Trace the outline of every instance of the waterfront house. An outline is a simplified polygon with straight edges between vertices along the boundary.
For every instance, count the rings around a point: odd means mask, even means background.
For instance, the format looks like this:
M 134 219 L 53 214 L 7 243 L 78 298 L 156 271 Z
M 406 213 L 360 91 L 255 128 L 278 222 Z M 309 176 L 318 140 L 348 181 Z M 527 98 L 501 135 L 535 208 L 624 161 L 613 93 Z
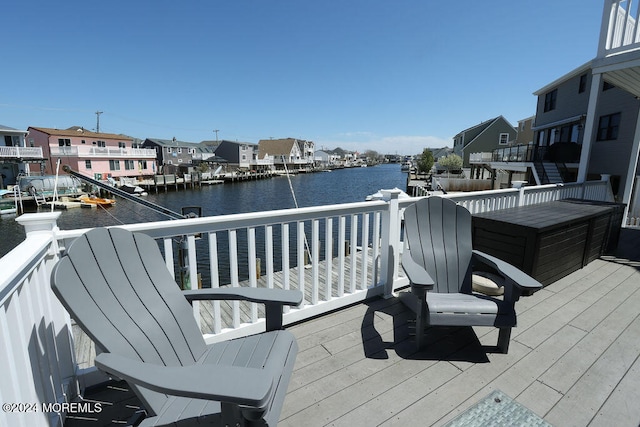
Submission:
M 228 169 L 239 169 L 247 171 L 267 171 L 273 169 L 273 157 L 269 156 L 262 158 L 259 157 L 259 145 L 252 143 L 223 140 L 221 140 L 215 150 L 215 155 L 225 159 L 228 163 Z
M 60 129 L 37 127 L 28 127 L 27 144 L 33 147 L 40 147 L 43 151 L 43 156 L 47 159 L 44 165 L 44 174 L 55 174 L 57 161 L 61 159 L 61 165 L 68 165 L 73 169 L 83 174 L 99 180 L 105 180 L 110 177 L 114 178 L 123 177 L 140 177 L 152 175 L 155 169 L 155 152 L 140 147 L 133 138 L 121 134 L 99 133 L 89 131 L 81 127 L 73 127 L 66 129 Z
M 276 139 L 260 140 L 258 144 L 259 148 L 259 159 L 265 160 L 272 157 L 275 168 L 283 169 L 286 167 L 294 170 L 310 168 L 314 165 L 314 157 L 315 147 L 312 141 L 301 140 L 294 138 L 286 138 L 282 139 Z
M 610 179 L 616 199 L 626 205 L 625 217 L 628 225 L 640 225 L 640 201 L 638 186 L 640 144 L 640 40 L 635 36 L 637 17 L 637 10 L 625 2 L 615 1 L 605 1 L 600 38 L 596 57 L 534 92 L 537 98 L 533 145 L 521 145 L 495 150 L 491 153 L 474 152 L 472 163 L 495 171 L 504 170 L 513 173 L 524 173 L 524 180 L 538 184 L 576 181 L 580 182 L 600 176 Z
M 31 146 L 27 147 L 25 137 L 28 132 L 1 125 L 0 124 L 0 189 L 6 188 L 7 185 L 12 185 L 16 184 L 18 176 L 22 174 L 27 175 L 34 173 L 40 173 L 43 167 L 44 160 L 42 148 Z
M 314 154 L 314 159 L 316 164 L 323 168 L 332 168 L 337 167 L 340 163 L 340 156 L 334 153 L 330 150 L 317 150 Z
M 197 143 L 181 141 L 174 137 L 170 140 L 155 138 L 148 138 L 144 140 L 143 147 L 154 150 L 160 174 L 161 173 L 167 173 L 171 174 L 179 171 L 181 167 L 186 168 L 194 166 L 196 160 L 202 160 L 202 156 L 203 150 L 201 145 Z
M 517 131 L 515 143 L 517 145 L 529 145 L 533 144 L 534 138 L 534 133 L 533 128 L 535 120 L 535 115 L 518 121 Z
M 469 167 L 469 161 L 470 153 L 489 151 L 506 145 L 511 141 L 515 140 L 516 136 L 516 130 L 503 116 L 499 116 L 492 119 L 488 120 L 459 132 L 453 139 L 454 145 L 454 153 L 463 158 L 463 168 Z

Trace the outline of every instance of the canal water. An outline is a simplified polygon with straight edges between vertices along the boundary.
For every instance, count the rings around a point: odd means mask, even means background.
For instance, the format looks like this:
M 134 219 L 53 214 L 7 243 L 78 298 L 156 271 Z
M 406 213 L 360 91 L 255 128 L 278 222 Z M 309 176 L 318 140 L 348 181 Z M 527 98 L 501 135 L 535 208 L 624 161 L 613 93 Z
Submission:
M 145 199 L 180 213 L 182 206 L 202 206 L 202 216 L 209 216 L 291 208 L 295 205 L 288 179 L 284 176 L 269 179 L 221 184 L 192 189 L 154 193 L 149 194 Z M 366 196 L 374 193 L 381 189 L 390 189 L 395 187 L 406 190 L 406 173 L 400 172 L 400 164 L 386 164 L 367 168 L 338 169 L 331 172 L 291 175 L 290 180 L 299 207 L 305 207 L 364 201 Z M 58 222 L 60 229 L 72 229 L 164 220 L 168 218 L 145 207 L 119 198 L 115 206 L 103 209 L 72 209 L 62 212 Z M 3 256 L 26 238 L 23 228 L 11 217 L 0 217 L 0 256 Z

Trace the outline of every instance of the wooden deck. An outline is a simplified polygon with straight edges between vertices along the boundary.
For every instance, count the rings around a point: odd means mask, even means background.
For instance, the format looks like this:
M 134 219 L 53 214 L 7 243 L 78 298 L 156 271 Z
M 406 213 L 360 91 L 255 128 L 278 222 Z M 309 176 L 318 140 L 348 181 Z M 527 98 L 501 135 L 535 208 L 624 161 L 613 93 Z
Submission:
M 599 259 L 531 296 L 520 300 L 517 305 L 518 327 L 513 330 L 509 353 L 505 355 L 487 352 L 497 341 L 497 330 L 490 328 L 433 328 L 428 333 L 428 348 L 417 353 L 410 334 L 412 313 L 395 299 L 376 299 L 289 327 L 298 339 L 300 350 L 281 416 L 280 426 L 304 426 L 444 425 L 495 390 L 500 390 L 555 426 L 638 426 L 640 422 L 640 276 L 640 263 L 614 257 Z M 88 420 L 68 420 L 67 425 L 100 425 Z M 634 237 L 633 246 L 638 249 L 638 241 Z

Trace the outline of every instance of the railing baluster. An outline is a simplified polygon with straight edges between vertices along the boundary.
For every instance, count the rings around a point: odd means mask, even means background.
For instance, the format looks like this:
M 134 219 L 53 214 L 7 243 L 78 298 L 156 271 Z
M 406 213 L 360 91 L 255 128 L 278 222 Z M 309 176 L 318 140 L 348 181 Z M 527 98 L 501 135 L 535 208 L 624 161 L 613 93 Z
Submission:
M 218 259 L 217 255 L 218 251 L 217 242 L 217 237 L 216 233 L 208 233 L 209 243 L 209 262 L 211 279 L 211 288 L 219 288 L 219 280 Z M 212 312 L 213 320 L 213 333 L 216 334 L 220 333 L 221 329 L 221 320 L 220 301 L 216 300 L 212 301 L 213 313 Z
M 380 245 L 380 238 L 381 216 L 381 212 L 375 212 L 374 215 L 373 233 L 372 248 L 373 277 L 373 284 L 377 284 L 379 280 L 379 267 Z
M 363 216 L 361 233 L 362 239 L 361 268 L 361 272 L 360 289 L 366 289 L 368 286 L 368 256 L 369 234 L 369 215 L 365 213 Z
M 350 240 L 350 273 L 349 292 L 352 293 L 356 291 L 357 269 L 357 216 L 354 214 L 351 215 Z
M 257 287 L 257 268 L 256 245 L 255 228 L 250 226 L 247 230 L 248 244 L 248 258 L 249 280 L 249 286 L 255 288 Z M 253 323 L 257 322 L 258 318 L 258 312 L 257 303 L 250 302 L 250 322 Z
M 290 289 L 290 263 L 289 258 L 290 254 L 289 249 L 289 224 L 284 222 L 281 226 L 281 250 L 282 256 L 281 261 L 281 265 L 283 277 L 283 289 Z M 288 313 L 290 310 L 290 306 L 284 306 L 284 313 Z
M 273 239 L 273 226 L 269 225 L 265 227 L 265 247 L 266 265 L 267 287 L 272 289 L 274 286 L 274 262 Z
M 297 260 L 298 268 L 297 266 L 298 278 L 298 289 L 302 292 L 303 296 L 303 306 L 306 300 L 305 287 L 305 252 L 306 250 L 305 245 L 306 235 L 305 237 L 304 222 L 302 221 L 298 221 L 297 226 Z
M 332 277 L 333 255 L 333 222 L 332 218 L 328 217 L 325 221 L 325 279 L 324 296 L 324 300 L 327 301 L 331 300 L 332 296 Z
M 346 234 L 346 216 L 340 216 L 339 219 L 338 251 L 338 287 L 337 291 L 338 297 L 342 297 L 344 295 L 345 281 L 345 258 L 346 240 L 345 242 Z
M 238 268 L 237 238 L 237 233 L 235 229 L 229 230 L 229 247 L 230 269 L 231 286 L 235 287 L 239 287 Z M 232 301 L 231 305 L 232 307 L 232 324 L 234 328 L 238 328 L 240 325 L 240 314 L 239 301 Z
M 317 219 L 313 219 L 311 225 L 312 223 L 312 228 L 311 259 L 312 275 L 311 304 L 314 305 L 318 304 L 319 298 L 319 253 L 320 249 L 319 230 L 319 222 Z
M 174 255 L 173 257 L 173 241 L 171 237 L 163 239 L 165 258 L 165 264 L 175 281 Z

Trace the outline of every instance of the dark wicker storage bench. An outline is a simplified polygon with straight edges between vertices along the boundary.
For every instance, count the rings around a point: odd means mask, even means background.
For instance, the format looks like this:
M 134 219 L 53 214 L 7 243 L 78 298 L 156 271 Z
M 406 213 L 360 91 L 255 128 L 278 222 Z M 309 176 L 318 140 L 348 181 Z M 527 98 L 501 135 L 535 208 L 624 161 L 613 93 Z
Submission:
M 473 216 L 473 247 L 502 259 L 534 277 L 545 286 L 581 268 L 603 254 L 608 243 L 617 239 L 618 228 L 612 226 L 612 219 L 620 209 L 616 204 L 604 204 L 586 201 L 560 201 L 477 214 Z

